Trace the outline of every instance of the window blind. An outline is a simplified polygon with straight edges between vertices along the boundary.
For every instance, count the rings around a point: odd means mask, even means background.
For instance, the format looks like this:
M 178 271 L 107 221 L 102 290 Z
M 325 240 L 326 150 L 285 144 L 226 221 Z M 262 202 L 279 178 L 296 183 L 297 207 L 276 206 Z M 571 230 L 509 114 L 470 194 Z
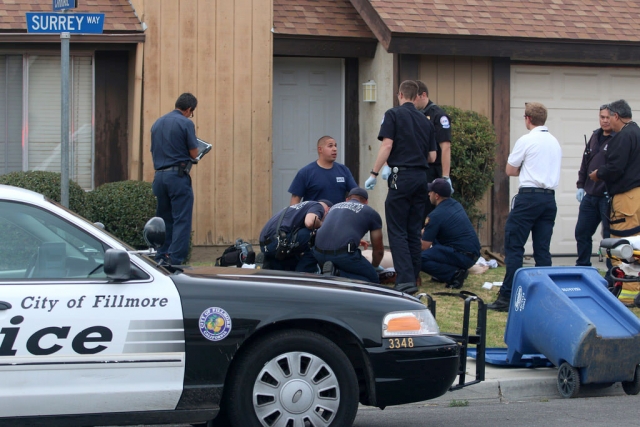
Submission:
M 0 55 L 0 175 L 11 172 L 22 170 L 22 116 L 23 104 L 22 100 L 23 82 L 23 74 L 22 55 Z

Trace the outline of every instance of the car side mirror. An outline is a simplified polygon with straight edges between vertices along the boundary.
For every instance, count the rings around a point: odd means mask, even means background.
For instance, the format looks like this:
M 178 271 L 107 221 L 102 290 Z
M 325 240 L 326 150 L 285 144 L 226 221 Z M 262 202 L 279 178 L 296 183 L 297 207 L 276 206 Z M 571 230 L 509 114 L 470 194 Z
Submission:
M 126 251 L 115 249 L 107 249 L 104 258 L 104 271 L 108 279 L 114 281 L 125 281 L 130 279 L 131 275 L 131 265 L 129 256 Z
M 149 247 L 156 249 L 160 248 L 164 244 L 165 240 L 165 236 L 166 230 L 165 223 L 163 219 L 159 217 L 153 217 L 147 221 L 144 227 L 143 235 L 145 240 Z

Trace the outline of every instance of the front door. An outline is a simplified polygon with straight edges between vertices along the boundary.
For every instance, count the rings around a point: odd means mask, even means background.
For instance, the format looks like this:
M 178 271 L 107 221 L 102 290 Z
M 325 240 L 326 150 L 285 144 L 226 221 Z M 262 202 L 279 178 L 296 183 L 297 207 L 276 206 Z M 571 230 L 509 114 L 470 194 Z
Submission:
M 274 214 L 289 204 L 291 196 L 288 189 L 298 170 L 305 165 L 317 159 L 317 140 L 324 135 L 332 136 L 338 144 L 338 161 L 344 163 L 344 70 L 343 59 L 292 58 L 279 58 L 274 58 L 273 109 L 273 195 L 272 210 Z

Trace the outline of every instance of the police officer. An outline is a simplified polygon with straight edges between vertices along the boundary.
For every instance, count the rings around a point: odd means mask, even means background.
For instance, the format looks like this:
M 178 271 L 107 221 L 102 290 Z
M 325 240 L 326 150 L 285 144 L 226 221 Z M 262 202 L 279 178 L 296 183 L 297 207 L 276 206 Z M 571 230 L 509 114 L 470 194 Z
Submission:
M 339 269 L 339 276 L 360 280 L 379 283 L 379 277 L 376 269 L 382 260 L 384 253 L 382 230 L 382 221 L 380 215 L 368 205 L 368 193 L 363 188 L 355 187 L 349 193 L 346 201 L 333 206 L 323 222 L 322 226 L 317 232 L 313 253 L 319 265 L 323 266 L 323 273 L 335 274 L 334 269 Z M 361 239 L 368 231 L 370 235 L 372 244 L 372 263 L 363 257 L 358 247 L 362 243 Z
M 551 266 L 550 244 L 557 211 L 555 191 L 559 183 L 562 153 L 559 143 L 555 137 L 550 134 L 546 126 L 547 110 L 540 102 L 525 103 L 524 121 L 529 133 L 519 138 L 509 156 L 505 171 L 508 176 L 518 176 L 520 184 L 519 190 L 512 203 L 512 207 L 505 226 L 505 237 L 506 273 L 497 299 L 486 307 L 498 311 L 508 311 L 510 302 L 515 272 L 522 267 L 525 244 L 530 233 L 532 237 L 534 257 L 536 266 Z
M 468 274 L 468 269 L 475 264 L 480 255 L 480 243 L 476 233 L 466 213 L 460 203 L 451 198 L 451 188 L 448 182 L 442 178 L 438 178 L 428 185 L 430 202 L 436 207 L 427 217 L 422 239 L 422 271 L 447 283 L 446 288 L 461 288 Z
M 332 204 L 327 200 L 320 201 L 306 201 L 286 207 L 268 220 L 259 235 L 261 252 L 256 258 L 256 263 L 258 267 L 266 269 L 283 270 L 318 273 L 318 265 L 310 249 L 311 233 L 322 225 L 322 221 Z
M 156 216 L 163 218 L 166 228 L 165 244 L 157 250 L 156 261 L 176 266 L 182 264 L 187 257 L 192 225 L 192 217 L 194 197 L 189 173 L 192 165 L 192 160 L 198 156 L 198 149 L 194 123 L 190 120 L 197 105 L 197 98 L 190 93 L 182 93 L 175 102 L 175 110 L 159 118 L 153 125 L 151 129 L 151 150 L 155 174 L 152 186 L 153 192 L 157 199 Z
M 605 162 L 605 156 L 609 142 L 615 133 L 611 128 L 609 111 L 606 104 L 600 107 L 599 116 L 600 127 L 594 131 L 584 151 L 578 176 L 576 198 L 580 204 L 578 218 L 575 229 L 578 257 L 576 261 L 576 266 L 591 266 L 592 238 L 599 224 L 602 224 L 603 239 L 610 236 L 608 217 L 609 213 L 609 203 L 605 194 L 606 189 L 603 181 L 594 182 L 588 178 L 588 173 L 601 167 Z M 608 271 L 611 267 L 611 261 L 607 258 Z
M 437 154 L 436 160 L 429 165 L 428 176 L 428 182 L 432 182 L 436 178 L 444 178 L 453 189 L 450 177 L 451 159 L 451 121 L 448 115 L 439 106 L 429 99 L 429 93 L 426 84 L 418 79 L 418 95 L 416 99 L 416 106 L 431 122 L 434 126 L 436 132 Z M 425 217 L 436 207 L 428 203 Z
M 399 106 L 386 111 L 378 137 L 382 142 L 375 163 L 364 187 L 369 190 L 374 188 L 379 171 L 386 162 L 391 169 L 392 173 L 388 180 L 389 189 L 385 203 L 385 210 L 389 242 L 394 265 L 397 272 L 396 290 L 415 294 L 418 290 L 416 283 L 419 276 L 421 264 L 420 259 L 421 250 L 420 233 L 423 224 L 425 208 L 428 202 L 427 177 L 428 162 L 436 159 L 435 131 L 432 124 L 416 108 L 414 104 L 419 89 L 415 81 L 408 80 L 401 83 L 398 94 Z

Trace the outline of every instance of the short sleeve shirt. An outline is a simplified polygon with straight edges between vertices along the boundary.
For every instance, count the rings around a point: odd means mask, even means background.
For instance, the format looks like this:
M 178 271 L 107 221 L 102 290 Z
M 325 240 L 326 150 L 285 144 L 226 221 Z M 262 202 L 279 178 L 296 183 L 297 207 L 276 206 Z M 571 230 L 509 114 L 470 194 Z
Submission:
M 550 134 L 546 126 L 537 126 L 518 139 L 511 153 L 508 158 L 508 162 L 512 167 L 521 168 L 519 176 L 520 187 L 534 187 L 546 189 L 557 189 L 560 177 L 562 152 L 559 142 L 554 136 Z
M 436 143 L 438 144 L 437 148 L 437 156 L 435 164 L 441 164 L 441 152 L 439 144 L 443 142 L 451 142 L 452 139 L 451 134 L 451 121 L 449 116 L 445 113 L 443 109 L 430 100 L 426 107 L 422 111 L 430 122 L 434 125 Z
M 479 254 L 480 250 L 480 243 L 476 233 L 468 217 L 461 204 L 452 198 L 448 198 L 439 203 L 427 218 L 427 223 L 424 229 L 422 240 L 437 244 L 451 247 L 458 251 Z
M 393 140 L 391 152 L 386 163 L 391 167 L 428 168 L 428 155 L 430 151 L 436 151 L 435 130 L 433 126 L 420 111 L 416 109 L 413 103 L 407 102 L 399 106 L 387 110 L 383 119 L 378 137 L 381 142 L 385 137 Z
M 263 242 L 268 238 L 275 235 L 278 222 L 284 210 L 286 210 L 280 226 L 281 230 L 287 233 L 296 229 L 305 227 L 304 221 L 307 214 L 312 213 L 318 216 L 319 219 L 322 219 L 324 215 L 324 207 L 319 202 L 313 201 L 305 201 L 285 208 L 269 219 L 260 234 L 260 241 Z
M 343 202 L 351 189 L 358 186 L 348 168 L 342 164 L 334 162 L 331 169 L 325 169 L 320 166 L 314 161 L 298 171 L 288 190 L 293 195 L 299 196 L 304 200 L 311 200 L 315 201 L 325 199 L 330 201 L 334 204 Z
M 194 123 L 183 115 L 179 110 L 175 110 L 157 119 L 151 129 L 151 151 L 155 171 L 169 167 L 176 166 L 183 163 L 191 161 L 190 150 L 198 147 L 195 131 Z
M 382 221 L 380 215 L 371 207 L 354 200 L 350 200 L 335 205 L 331 208 L 322 225 L 317 231 L 315 244 L 319 249 L 326 250 L 336 250 L 344 248 L 350 243 L 356 247 L 358 246 L 360 241 L 365 234 L 370 231 L 377 230 L 382 228 Z

